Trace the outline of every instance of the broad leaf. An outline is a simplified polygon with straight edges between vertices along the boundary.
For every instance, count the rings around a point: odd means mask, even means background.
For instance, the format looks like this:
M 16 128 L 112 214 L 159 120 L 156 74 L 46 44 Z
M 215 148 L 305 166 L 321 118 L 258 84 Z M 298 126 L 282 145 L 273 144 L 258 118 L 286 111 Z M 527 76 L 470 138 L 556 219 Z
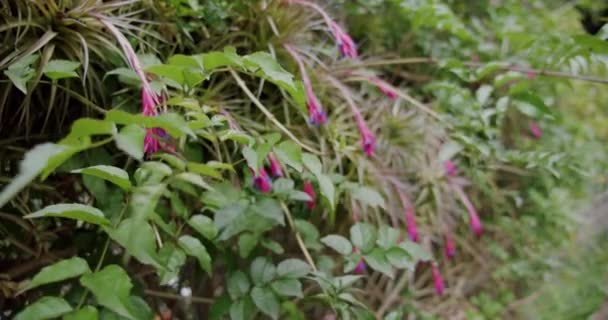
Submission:
M 327 246 L 333 249 L 337 252 L 343 255 L 347 255 L 353 252 L 353 248 L 349 240 L 342 236 L 338 235 L 328 235 L 328 236 L 321 238 L 321 242 Z
M 273 319 L 277 319 L 279 312 L 279 303 L 277 298 L 275 294 L 269 288 L 254 287 L 251 292 L 251 297 L 254 303 L 258 309 Z
M 263 198 L 257 202 L 251 206 L 250 205 L 250 210 L 256 214 L 271 219 L 275 221 L 280 225 L 284 225 L 284 218 L 283 211 L 278 201 L 274 199 L 270 198 Z
M 73 173 L 80 173 L 95 176 L 108 181 L 118 186 L 124 190 L 129 190 L 131 187 L 131 183 L 127 172 L 119 168 L 113 166 L 103 165 L 94 166 L 85 168 L 71 171 Z
M 271 281 L 276 277 L 276 268 L 271 261 L 264 257 L 257 257 L 252 263 L 250 269 L 250 274 L 253 281 L 255 285 L 262 285 L 266 284 Z
M 375 270 L 383 273 L 393 279 L 393 272 L 392 267 L 390 263 L 386 257 L 384 252 L 381 248 L 377 248 L 368 253 L 363 256 L 365 260 L 370 267 Z
M 386 251 L 386 256 L 388 260 L 394 267 L 402 269 L 407 269 L 411 271 L 415 269 L 416 262 L 412 258 L 405 250 L 399 247 L 395 246 Z
M 249 279 L 247 278 L 246 274 L 239 270 L 229 276 L 227 282 L 227 289 L 229 294 L 232 299 L 236 299 L 244 296 L 249 293 L 250 285 Z
M 24 218 L 30 218 L 53 217 L 73 219 L 99 225 L 109 225 L 109 221 L 100 210 L 90 206 L 75 203 L 73 204 L 61 204 L 51 205 L 44 208 L 31 214 L 24 216 Z
M 279 160 L 280 162 L 284 163 L 299 172 L 301 172 L 303 167 L 302 162 L 302 152 L 300 146 L 291 141 L 285 141 L 274 147 L 274 152 Z
M 15 316 L 14 320 L 38 320 L 53 319 L 72 311 L 72 308 L 64 299 L 56 297 L 46 296 L 41 298 L 32 304 L 28 306 L 22 311 Z
M 85 306 L 80 309 L 76 310 L 75 310 L 63 316 L 62 320 L 97 320 L 99 317 L 98 312 L 96 308 L 92 306 Z
M 26 287 L 24 291 L 43 285 L 61 281 L 82 275 L 91 271 L 86 261 L 79 257 L 73 257 L 73 258 L 62 260 L 51 265 L 45 267 L 36 274 Z
M 271 282 L 271 288 L 278 294 L 283 296 L 302 297 L 302 286 L 299 280 L 295 279 L 279 279 Z
M 208 216 L 200 215 L 193 215 L 188 221 L 188 225 L 191 227 L 204 237 L 209 240 L 213 240 L 217 235 L 217 229 L 213 221 Z
M 131 124 L 122 128 L 119 133 L 115 135 L 114 139 L 118 148 L 130 156 L 136 159 L 141 160 L 143 159 L 144 151 L 144 139 L 146 132 L 141 126 L 135 124 Z
M 67 60 L 54 59 L 56 60 L 51 60 L 44 66 L 43 73 L 48 77 L 53 80 L 58 80 L 58 79 L 74 77 L 78 77 L 78 75 L 75 71 L 80 65 L 81 63 Z
M 133 286 L 128 275 L 123 269 L 116 265 L 109 265 L 100 271 L 95 273 L 85 275 L 81 277 L 80 282 L 85 288 L 89 289 L 96 299 L 99 304 L 128 319 L 138 320 L 133 313 L 134 307 L 130 297 L 130 292 Z
M 360 249 L 364 253 L 370 251 L 374 247 L 376 240 L 376 232 L 375 228 L 371 225 L 366 223 L 357 223 L 351 227 L 350 232 L 350 238 L 352 243 L 355 247 Z
M 189 255 L 194 257 L 198 259 L 199 264 L 203 270 L 210 274 L 212 270 L 211 269 L 211 258 L 206 249 L 199 240 L 191 236 L 185 235 L 180 237 L 178 242 L 181 248 Z
M 310 269 L 309 265 L 305 262 L 299 259 L 292 259 L 294 258 L 285 260 L 278 264 L 277 269 L 277 273 L 278 277 L 287 278 L 299 278 L 303 277 L 309 273 Z
M 163 268 L 158 261 L 156 250 L 156 245 L 154 236 L 154 232 L 149 224 L 145 221 L 129 218 L 122 221 L 116 229 L 107 229 L 106 231 L 112 239 L 124 247 L 127 252 L 142 263 L 152 265 L 159 269 L 163 269 Z

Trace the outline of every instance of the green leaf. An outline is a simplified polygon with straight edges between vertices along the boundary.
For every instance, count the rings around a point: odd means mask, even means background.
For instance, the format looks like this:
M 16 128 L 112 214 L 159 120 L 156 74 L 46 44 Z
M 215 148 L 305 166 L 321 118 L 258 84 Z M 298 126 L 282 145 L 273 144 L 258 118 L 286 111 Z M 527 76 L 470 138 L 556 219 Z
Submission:
M 324 175 L 320 174 L 317 177 L 321 194 L 328 203 L 330 207 L 331 210 L 333 211 L 335 207 L 335 188 L 330 178 Z M 331 222 L 330 220 L 330 224 L 333 224 L 333 218 Z
M 400 247 L 406 251 L 410 256 L 412 258 L 417 262 L 418 261 L 432 261 L 433 259 L 430 253 L 420 245 L 414 242 L 408 241 L 409 242 L 404 242 L 398 245 Z
M 273 182 L 273 186 L 272 190 L 275 194 L 279 194 L 288 195 L 293 191 L 294 187 L 294 181 L 290 179 L 283 178 L 279 178 Z
M 154 232 L 150 225 L 145 221 L 129 218 L 122 221 L 116 229 L 107 229 L 106 231 L 112 239 L 124 247 L 127 252 L 143 264 L 147 264 L 155 266 L 158 269 L 164 269 L 157 260 L 159 260 L 156 253 L 156 246 Z
M 250 286 L 251 286 L 246 274 L 239 270 L 229 275 L 227 282 L 227 289 L 230 296 L 233 300 L 237 299 L 246 295 L 249 293 Z
M 302 153 L 302 160 L 305 167 L 312 173 L 316 176 L 321 175 L 322 173 L 322 165 L 318 157 L 314 155 L 308 153 L 304 153 L 303 155 Z
M 396 229 L 383 224 L 379 227 L 378 235 L 377 244 L 381 247 L 386 249 L 392 247 L 397 244 L 400 236 L 400 232 Z
M 74 77 L 78 77 L 78 75 L 75 71 L 80 65 L 80 63 L 67 60 L 63 60 L 55 59 L 56 60 L 51 60 L 44 66 L 43 73 L 48 77 L 53 80 L 58 80 L 58 79 Z
M 224 294 L 216 298 L 210 308 L 209 313 L 209 320 L 221 320 L 225 319 L 228 314 L 233 303 L 231 299 L 228 295 L 224 293 Z
M 36 274 L 23 291 L 29 290 L 36 287 L 47 284 L 61 281 L 82 275 L 91 271 L 87 263 L 84 259 L 78 257 L 74 257 L 69 259 L 65 259 L 48 266 L 44 267 L 41 271 Z
M 19 192 L 38 176 L 47 165 L 48 161 L 55 156 L 66 150 L 66 147 L 50 143 L 45 143 L 36 146 L 25 154 L 24 160 L 21 161 L 20 165 L 19 174 L 11 180 L 9 184 L 4 188 L 0 194 L 0 208 L 4 206 L 9 201 Z
M 185 235 L 180 237 L 178 241 L 180 246 L 186 253 L 191 256 L 196 257 L 201 267 L 205 271 L 210 274 L 211 272 L 211 258 L 206 249 L 199 240 L 191 236 Z
M 302 297 L 303 295 L 301 282 L 296 279 L 281 279 L 271 282 L 271 288 L 278 294 L 283 296 Z
M 404 249 L 395 246 L 391 248 L 386 252 L 386 256 L 388 260 L 391 264 L 397 268 L 402 269 L 407 269 L 413 271 L 415 268 L 416 263 L 412 259 L 408 253 Z
M 279 303 L 277 298 L 275 294 L 268 288 L 254 287 L 251 292 L 251 297 L 254 303 L 260 311 L 269 316 L 273 319 L 277 319 L 279 312 Z
M 82 118 L 77 120 L 72 124 L 69 135 L 65 139 L 61 140 L 65 142 L 71 141 L 75 141 L 77 143 L 78 138 L 95 135 L 113 135 L 116 131 L 116 127 L 113 123 L 109 121 L 96 119 L 86 118 Z
M 295 85 L 293 79 L 293 75 L 292 75 L 283 69 L 273 56 L 265 52 L 257 52 L 244 57 L 245 64 L 249 69 L 266 78 L 276 84 L 282 87 L 287 88 L 291 87 L 293 89 Z
M 250 205 L 250 210 L 256 214 L 270 219 L 277 222 L 280 225 L 284 225 L 284 218 L 283 211 L 278 201 L 274 199 L 270 198 L 263 198 L 257 202 L 251 206 Z
M 276 254 L 283 254 L 284 252 L 284 250 L 281 245 L 277 242 L 276 241 L 265 238 L 264 237 L 261 241 L 262 246 Z
M 174 168 L 182 171 L 186 169 L 186 162 L 181 159 L 173 155 L 166 153 L 158 153 L 153 155 L 153 159 L 159 159 L 163 160 L 168 164 Z
M 103 165 L 99 165 L 71 171 L 73 173 L 80 173 L 95 176 L 108 181 L 118 186 L 122 189 L 127 191 L 131 188 L 131 184 L 128 173 L 121 169 L 113 166 Z
M 62 319 L 65 320 L 97 320 L 99 316 L 98 317 L 98 312 L 96 308 L 92 306 L 85 306 L 80 309 L 76 310 L 64 315 Z
M 438 155 L 438 160 L 442 162 L 446 161 L 451 159 L 463 150 L 463 146 L 458 143 L 454 141 L 448 141 L 442 145 Z
M 277 276 L 284 278 L 300 278 L 306 276 L 310 272 L 310 268 L 308 264 L 300 259 L 296 259 L 292 258 L 293 259 L 288 259 L 281 262 L 277 267 Z
M 165 268 L 157 269 L 160 279 L 161 285 L 167 285 L 173 281 L 178 279 L 182 266 L 186 263 L 186 255 L 181 249 L 177 248 L 171 243 L 165 243 L 163 247 L 159 250 L 158 257 L 159 263 Z
M 197 173 L 201 175 L 208 176 L 217 179 L 221 180 L 222 179 L 222 175 L 214 168 L 210 166 L 205 164 L 192 162 L 188 162 L 187 167 L 189 171 Z
M 257 257 L 252 263 L 250 267 L 250 274 L 253 281 L 255 285 L 262 285 L 266 284 L 274 279 L 276 275 L 276 268 L 271 261 L 264 257 Z
M 28 55 L 18 60 L 10 65 L 7 70 L 4 71 L 4 73 L 11 81 L 17 88 L 25 94 L 27 94 L 27 82 L 32 79 L 35 75 L 35 71 L 31 65 L 38 60 L 39 55 Z
M 365 186 L 357 186 L 352 193 L 352 197 L 362 203 L 372 207 L 376 207 L 385 208 L 385 201 L 383 197 L 375 190 Z
M 103 212 L 93 207 L 81 204 L 73 203 L 75 204 L 61 204 L 51 205 L 44 208 L 31 214 L 24 216 L 26 219 L 45 217 L 56 217 L 73 219 L 99 225 L 109 225 L 109 220 L 105 218 Z
M 243 67 L 243 59 L 239 56 L 238 56 L 234 47 L 226 47 L 223 52 L 215 51 L 206 53 L 201 56 L 204 68 L 208 72 L 220 67 L 230 66 L 235 67 Z
M 73 310 L 72 308 L 64 299 L 56 297 L 46 296 L 41 298 L 32 304 L 28 306 L 22 311 L 15 316 L 14 320 L 40 320 L 51 319 L 56 318 Z
M 522 92 L 511 97 L 517 101 L 523 102 L 533 107 L 539 114 L 546 115 L 550 115 L 553 113 L 551 110 L 544 102 L 540 97 L 532 93 L 528 93 Z M 520 108 L 520 112 L 521 111 L 525 113 L 528 114 L 530 113 Z M 536 116 L 538 114 L 530 114 L 532 116 Z
M 300 219 L 296 219 L 295 222 L 296 230 L 300 233 L 302 237 L 306 247 L 315 250 L 319 250 L 322 248 L 319 242 L 319 232 L 316 227 L 316 226 L 307 221 Z
M 250 233 L 245 233 L 241 235 L 240 236 L 238 241 L 239 255 L 242 257 L 240 258 L 244 258 L 248 257 L 251 252 L 255 247 L 259 239 L 259 238 Z
M 118 148 L 130 156 L 136 159 L 141 160 L 143 159 L 144 151 L 144 139 L 146 132 L 143 128 L 138 125 L 131 124 L 122 128 L 119 133 L 115 135 L 114 139 Z
M 200 175 L 194 173 L 188 172 L 183 172 L 174 176 L 173 178 L 199 187 L 208 190 L 213 188 L 210 185 L 206 183 Z
M 584 47 L 589 49 L 593 52 L 600 55 L 608 55 L 608 45 L 605 40 L 604 40 L 599 37 L 586 34 L 582 34 L 580 35 L 576 35 L 572 36 L 576 43 L 577 44 Z
M 241 144 L 247 145 L 251 145 L 254 141 L 254 139 L 249 135 L 241 131 L 230 129 L 228 130 L 222 131 L 218 133 L 218 138 L 219 136 L 220 141 L 224 142 L 227 140 L 231 140 Z
M 89 289 L 96 299 L 99 304 L 124 317 L 129 319 L 138 320 L 133 314 L 134 307 L 130 297 L 130 292 L 133 286 L 128 275 L 123 269 L 116 265 L 109 265 L 100 271 L 95 273 L 85 275 L 81 277 L 80 282 L 85 288 Z
M 375 227 L 371 225 L 366 223 L 357 223 L 350 228 L 350 239 L 352 243 L 355 247 L 360 249 L 364 253 L 370 251 L 374 247 L 376 239 L 376 232 Z
M 299 172 L 301 172 L 303 167 L 302 160 L 302 154 L 301 147 L 295 143 L 291 141 L 285 141 L 274 147 L 274 152 L 280 162 L 284 163 Z
M 216 227 L 212 220 L 208 217 L 200 214 L 194 215 L 188 220 L 188 225 L 208 240 L 212 240 L 216 237 L 218 232 Z
M 250 296 L 242 299 L 238 300 L 231 305 L 230 310 L 230 316 L 231 320 L 239 320 L 252 319 L 255 312 L 255 306 L 252 302 Z
M 154 212 L 160 198 L 160 197 L 166 189 L 166 185 L 161 183 L 151 184 L 139 186 L 133 190 L 129 205 L 131 217 L 138 220 L 144 220 L 151 216 Z
M 323 243 L 337 252 L 343 255 L 347 255 L 353 252 L 353 248 L 349 240 L 342 236 L 338 235 L 329 235 L 320 239 L 322 243 Z
M 213 186 L 213 190 L 208 191 L 204 193 L 201 200 L 206 205 L 216 208 L 222 208 L 236 202 L 240 199 L 241 195 L 240 190 L 228 182 L 222 182 L 224 183 L 217 184 Z
M 257 175 L 259 167 L 258 164 L 258 156 L 255 150 L 247 146 L 246 146 L 242 148 L 242 152 L 243 156 L 246 161 L 249 168 L 253 170 L 255 175 Z
M 390 263 L 386 257 L 384 252 L 381 248 L 377 248 L 368 253 L 363 255 L 364 258 L 368 265 L 375 270 L 383 273 L 389 277 L 393 279 L 393 272 L 392 267 Z

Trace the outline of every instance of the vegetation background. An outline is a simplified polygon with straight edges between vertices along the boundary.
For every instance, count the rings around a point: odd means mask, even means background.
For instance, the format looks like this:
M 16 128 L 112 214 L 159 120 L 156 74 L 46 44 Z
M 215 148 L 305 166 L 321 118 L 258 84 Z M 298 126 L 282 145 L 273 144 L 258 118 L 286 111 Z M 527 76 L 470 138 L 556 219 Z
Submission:
M 9 0 L 0 2 L 0 235 L 0 319 L 27 319 L 585 319 L 600 316 L 606 300 L 608 148 L 607 70 L 608 50 L 607 3 L 601 1 L 499 0 L 367 0 L 345 1 L 282 0 Z

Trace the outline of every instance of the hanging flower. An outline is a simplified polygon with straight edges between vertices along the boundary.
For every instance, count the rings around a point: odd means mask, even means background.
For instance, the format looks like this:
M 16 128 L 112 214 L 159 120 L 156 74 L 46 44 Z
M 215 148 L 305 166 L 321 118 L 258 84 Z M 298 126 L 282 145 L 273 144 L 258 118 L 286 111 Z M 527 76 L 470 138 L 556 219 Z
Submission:
M 290 0 L 290 2 L 310 7 L 319 13 L 323 18 L 330 29 L 340 51 L 344 57 L 351 58 L 357 58 L 358 56 L 357 49 L 355 43 L 347 32 L 344 31 L 331 17 L 323 8 L 316 4 L 312 2 L 305 0 Z
M 471 228 L 474 232 L 478 236 L 482 234 L 483 230 L 482 224 L 478 215 L 477 211 L 469 199 L 460 186 L 454 184 L 453 187 L 459 196 L 461 200 L 467 209 L 469 217 L 469 221 Z
M 344 57 L 353 59 L 358 57 L 358 54 L 355 42 L 352 39 L 335 21 L 332 20 L 328 22 L 331 30 L 334 36 L 339 49 L 343 56 Z
M 419 238 L 415 217 L 415 213 L 414 212 L 413 207 L 409 206 L 405 209 L 405 218 L 407 227 L 408 235 L 411 241 L 417 242 Z
M 437 294 L 437 295 L 441 296 L 444 294 L 445 288 L 444 282 L 442 277 L 437 263 L 433 261 L 432 266 L 432 274 L 435 290 Z
M 307 108 L 309 115 L 309 121 L 312 125 L 316 126 L 327 123 L 327 118 L 325 113 L 318 99 L 314 93 L 311 82 L 306 71 L 304 64 L 301 57 L 291 45 L 285 44 L 284 46 L 287 52 L 291 55 L 298 65 L 301 74 L 307 100 Z
M 357 112 L 355 115 L 356 116 L 357 124 L 361 137 L 361 141 L 363 150 L 365 154 L 369 156 L 373 156 L 375 151 L 376 138 L 367 125 L 361 114 Z
M 453 238 L 453 234 L 448 230 L 445 234 L 445 254 L 447 258 L 453 258 L 455 254 L 455 243 Z
M 535 121 L 530 121 L 529 124 L 529 129 L 534 139 L 540 139 L 542 136 L 542 130 L 539 126 Z
M 263 167 L 258 170 L 258 175 L 254 176 L 253 183 L 255 188 L 259 190 L 260 192 L 265 193 L 269 193 L 272 189 L 272 182 L 265 169 Z
M 357 274 L 361 274 L 365 273 L 366 269 L 366 265 L 364 259 L 361 257 L 354 270 L 354 273 Z M 354 253 L 360 253 L 360 251 L 358 248 L 354 248 Z
M 273 153 L 268 154 L 268 158 L 270 165 L 270 169 L 271 173 L 274 178 L 278 178 L 283 176 L 283 172 L 281 166 L 279 162 L 276 158 Z
M 311 200 L 306 203 L 307 207 L 311 210 L 315 208 L 316 204 L 316 194 L 314 190 L 314 188 L 311 182 L 309 181 L 304 181 L 303 191 L 310 196 Z
M 388 85 L 388 83 L 381 79 L 377 77 L 370 77 L 369 80 L 384 94 L 390 99 L 392 100 L 396 100 L 398 96 L 396 92 Z
M 445 160 L 444 163 L 445 175 L 451 177 L 455 176 L 457 172 L 457 168 L 453 161 L 449 160 Z

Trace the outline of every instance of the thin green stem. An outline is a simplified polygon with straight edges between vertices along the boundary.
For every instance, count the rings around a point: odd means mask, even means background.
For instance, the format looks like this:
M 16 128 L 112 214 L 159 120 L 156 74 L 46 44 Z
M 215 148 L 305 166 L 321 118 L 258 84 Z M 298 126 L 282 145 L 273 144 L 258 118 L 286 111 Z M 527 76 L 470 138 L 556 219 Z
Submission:
M 310 253 L 306 247 L 300 235 L 295 226 L 295 224 L 290 211 L 286 205 L 282 200 L 280 203 L 283 210 L 287 218 L 288 222 L 294 233 L 296 239 L 300 248 L 304 255 L 308 263 L 315 272 L 318 271 L 315 264 Z

